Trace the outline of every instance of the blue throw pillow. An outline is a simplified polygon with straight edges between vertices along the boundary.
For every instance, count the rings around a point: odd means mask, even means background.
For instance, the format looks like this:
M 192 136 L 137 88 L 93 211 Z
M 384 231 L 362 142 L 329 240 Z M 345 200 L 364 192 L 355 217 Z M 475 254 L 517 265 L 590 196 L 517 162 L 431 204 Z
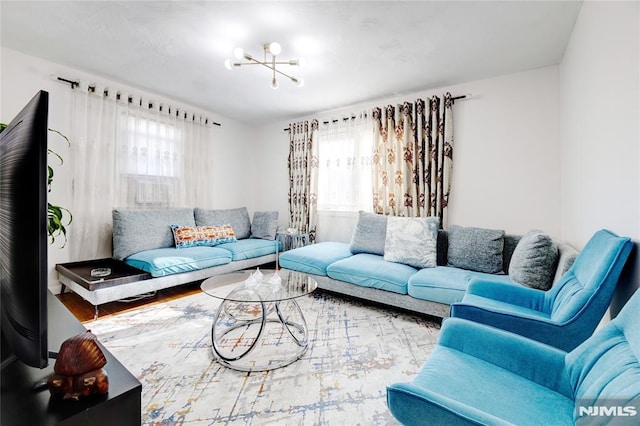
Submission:
M 387 223 L 388 217 L 384 215 L 375 214 L 362 211 L 359 211 L 356 226 L 352 235 L 350 246 L 351 252 L 355 254 L 360 253 L 367 253 L 380 255 L 384 255 L 387 229 Z
M 170 247 L 174 246 L 174 238 L 170 226 L 171 224 L 178 223 L 187 226 L 195 226 L 193 209 L 135 210 L 124 210 L 116 209 L 112 210 L 113 224 L 113 258 L 121 260 L 135 253 L 147 250 Z
M 251 235 L 253 238 L 257 238 L 269 240 L 275 240 L 277 229 L 278 215 L 278 211 L 256 211 L 253 216 L 253 220 L 251 224 Z
M 246 207 L 240 207 L 242 208 L 226 209 L 217 209 L 211 210 L 199 208 L 194 208 L 195 224 L 198 226 L 218 226 L 227 224 L 231 225 L 238 239 L 250 238 L 251 232 L 251 224 L 249 215 Z

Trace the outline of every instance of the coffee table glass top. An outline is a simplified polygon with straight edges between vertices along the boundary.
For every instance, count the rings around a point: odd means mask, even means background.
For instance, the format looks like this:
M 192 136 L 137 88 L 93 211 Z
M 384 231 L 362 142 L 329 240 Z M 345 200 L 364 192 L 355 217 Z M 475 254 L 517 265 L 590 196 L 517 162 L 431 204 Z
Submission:
M 272 302 L 298 298 L 314 291 L 317 287 L 317 282 L 307 274 L 281 269 L 274 278 L 275 270 L 260 270 L 252 269 L 214 276 L 205 280 L 201 285 L 203 292 L 215 298 L 231 301 L 244 302 Z

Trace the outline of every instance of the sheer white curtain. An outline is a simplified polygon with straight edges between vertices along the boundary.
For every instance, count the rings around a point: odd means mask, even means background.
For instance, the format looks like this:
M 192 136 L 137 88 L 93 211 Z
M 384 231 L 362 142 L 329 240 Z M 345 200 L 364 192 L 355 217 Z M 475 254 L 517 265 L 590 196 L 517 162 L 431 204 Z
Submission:
M 212 165 L 212 127 L 207 118 L 179 107 L 165 105 L 123 92 L 98 86 L 91 87 L 82 83 L 74 89 L 71 143 L 71 161 L 74 173 L 72 212 L 75 220 L 69 228 L 69 241 L 72 259 L 78 260 L 112 256 L 112 208 L 136 209 L 141 208 L 212 207 L 213 198 L 210 169 Z
M 320 124 L 317 134 L 318 158 L 318 240 L 346 241 L 350 236 L 359 210 L 373 211 L 372 158 L 374 135 L 374 127 L 371 111 L 363 111 L 349 118 L 333 120 Z
M 213 159 L 212 128 L 203 115 L 144 99 L 133 97 L 131 102 L 124 103 L 120 111 L 117 158 L 118 175 L 126 178 L 122 183 L 120 197 L 117 205 L 132 208 L 208 207 L 212 204 L 211 168 Z

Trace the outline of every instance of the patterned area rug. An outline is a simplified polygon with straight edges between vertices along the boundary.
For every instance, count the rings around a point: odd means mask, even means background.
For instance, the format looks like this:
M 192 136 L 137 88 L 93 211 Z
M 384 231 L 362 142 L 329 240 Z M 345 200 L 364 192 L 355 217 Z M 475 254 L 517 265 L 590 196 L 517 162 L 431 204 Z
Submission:
M 224 367 L 214 360 L 211 345 L 211 331 L 212 319 L 219 301 L 202 293 L 87 322 L 85 326 L 98 336 L 101 341 L 142 383 L 142 418 L 145 425 L 386 425 L 398 424 L 386 407 L 386 385 L 396 382 L 412 380 L 434 347 L 440 326 L 426 318 L 341 298 L 327 293 L 316 292 L 297 300 L 308 322 L 310 339 L 309 348 L 302 358 L 286 367 L 266 372 L 245 373 Z

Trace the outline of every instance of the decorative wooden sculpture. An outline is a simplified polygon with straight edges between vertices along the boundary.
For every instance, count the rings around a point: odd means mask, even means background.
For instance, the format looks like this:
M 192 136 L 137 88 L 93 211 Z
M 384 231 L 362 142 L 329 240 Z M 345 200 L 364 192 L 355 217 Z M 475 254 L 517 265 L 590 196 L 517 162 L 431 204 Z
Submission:
M 105 357 L 97 342 L 97 337 L 88 330 L 63 342 L 54 365 L 54 374 L 47 380 L 50 393 L 55 396 L 60 396 L 64 399 L 78 400 L 83 397 L 95 394 L 108 394 L 108 379 L 106 371 L 102 368 L 107 362 Z

